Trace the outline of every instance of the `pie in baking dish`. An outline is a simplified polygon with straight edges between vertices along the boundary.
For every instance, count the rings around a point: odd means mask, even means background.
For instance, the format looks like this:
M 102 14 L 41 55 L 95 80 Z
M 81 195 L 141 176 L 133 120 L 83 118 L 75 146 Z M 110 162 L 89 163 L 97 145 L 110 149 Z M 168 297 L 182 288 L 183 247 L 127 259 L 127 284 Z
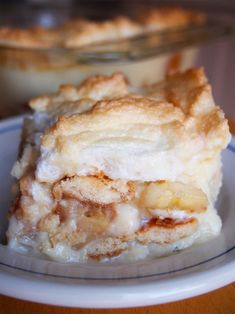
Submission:
M 204 23 L 206 18 L 204 13 L 175 7 L 160 7 L 158 8 L 145 9 L 141 13 L 137 13 L 135 17 L 121 16 L 117 16 L 109 20 L 97 21 L 81 18 L 72 19 L 65 22 L 64 24 L 49 28 L 47 27 L 39 27 L 19 28 L 7 26 L 0 27 L 0 44 L 7 45 L 8 47 L 13 46 L 31 48 L 51 48 L 55 47 L 74 48 L 82 47 L 87 45 L 110 41 L 114 41 L 141 35 L 155 31 L 160 31 L 183 28 L 193 25 L 200 25 Z

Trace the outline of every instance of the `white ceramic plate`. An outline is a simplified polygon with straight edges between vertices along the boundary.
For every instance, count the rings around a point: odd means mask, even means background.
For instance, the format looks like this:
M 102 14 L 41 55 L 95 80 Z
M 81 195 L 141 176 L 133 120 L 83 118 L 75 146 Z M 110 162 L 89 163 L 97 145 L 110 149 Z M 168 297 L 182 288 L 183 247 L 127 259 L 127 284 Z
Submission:
M 0 293 L 18 298 L 39 302 L 57 305 L 98 308 L 107 308 L 139 306 L 158 304 L 183 299 L 204 293 L 231 283 L 235 280 L 235 153 L 235 138 L 223 154 L 224 174 L 224 183 L 217 206 L 223 221 L 223 227 L 221 235 L 215 239 L 199 246 L 191 248 L 168 257 L 164 257 L 153 260 L 136 262 L 131 264 L 117 265 L 102 264 L 88 265 L 64 264 L 22 255 L 9 250 L 6 246 L 0 244 Z M 11 180 L 9 172 L 16 157 L 22 118 L 17 118 L 4 121 L 0 123 L 0 242 L 4 241 L 4 235 L 7 223 L 6 215 L 10 202 L 10 192 Z

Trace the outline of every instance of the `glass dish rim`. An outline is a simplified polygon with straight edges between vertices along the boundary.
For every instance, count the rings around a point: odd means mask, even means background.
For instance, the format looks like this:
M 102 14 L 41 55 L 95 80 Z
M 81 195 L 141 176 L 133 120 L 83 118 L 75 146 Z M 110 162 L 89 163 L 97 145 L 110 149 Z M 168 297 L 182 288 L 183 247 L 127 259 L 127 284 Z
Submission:
M 224 37 L 233 33 L 233 27 L 230 21 L 226 21 L 215 18 L 210 18 L 202 25 L 195 25 L 184 28 L 160 31 L 154 31 L 124 39 L 99 43 L 100 44 L 87 45 L 83 47 L 23 47 L 12 44 L 2 43 L 0 45 L 0 51 L 11 51 L 19 53 L 24 53 L 28 52 L 32 53 L 65 55 L 68 54 L 76 55 L 77 61 L 84 63 L 110 63 L 123 61 L 138 60 L 156 56 L 166 53 L 197 45 Z

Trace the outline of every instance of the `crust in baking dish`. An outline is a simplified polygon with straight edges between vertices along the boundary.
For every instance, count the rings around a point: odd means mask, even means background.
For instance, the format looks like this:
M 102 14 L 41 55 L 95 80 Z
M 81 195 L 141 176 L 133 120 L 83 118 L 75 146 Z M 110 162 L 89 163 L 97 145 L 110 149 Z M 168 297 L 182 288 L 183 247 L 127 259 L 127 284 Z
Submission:
M 188 26 L 192 24 L 203 24 L 206 16 L 202 13 L 181 8 L 161 8 L 154 8 L 149 10 L 145 10 L 139 14 L 134 19 L 126 16 L 117 16 L 112 19 L 99 22 L 80 18 L 70 20 L 59 26 L 51 28 L 39 27 L 24 28 L 0 27 L 0 43 L 8 46 L 12 46 L 28 48 L 54 48 L 58 47 L 71 48 L 77 48 L 92 44 L 129 38 L 139 35 L 142 35 L 148 32 L 161 30 L 176 29 Z

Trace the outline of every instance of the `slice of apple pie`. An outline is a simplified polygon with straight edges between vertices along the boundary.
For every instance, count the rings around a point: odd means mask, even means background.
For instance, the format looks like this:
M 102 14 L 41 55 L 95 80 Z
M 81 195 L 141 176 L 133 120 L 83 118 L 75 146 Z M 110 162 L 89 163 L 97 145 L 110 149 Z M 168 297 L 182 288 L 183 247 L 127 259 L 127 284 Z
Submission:
M 219 234 L 221 227 L 221 221 L 215 210 L 214 205 L 221 185 L 221 152 L 229 142 L 230 134 L 223 112 L 214 103 L 210 86 L 202 69 L 192 69 L 180 74 L 176 74 L 161 82 L 137 92 L 134 88 L 129 86 L 124 76 L 118 73 L 111 76 L 93 76 L 77 87 L 68 85 L 61 86 L 56 94 L 33 99 L 30 104 L 35 113 L 24 121 L 20 156 L 13 168 L 12 173 L 15 178 L 16 201 L 10 213 L 10 221 L 7 233 L 9 246 L 20 251 L 24 250 L 42 254 L 56 260 L 65 261 L 84 261 L 90 258 L 100 260 L 117 256 L 132 260 L 169 253 L 212 238 Z

